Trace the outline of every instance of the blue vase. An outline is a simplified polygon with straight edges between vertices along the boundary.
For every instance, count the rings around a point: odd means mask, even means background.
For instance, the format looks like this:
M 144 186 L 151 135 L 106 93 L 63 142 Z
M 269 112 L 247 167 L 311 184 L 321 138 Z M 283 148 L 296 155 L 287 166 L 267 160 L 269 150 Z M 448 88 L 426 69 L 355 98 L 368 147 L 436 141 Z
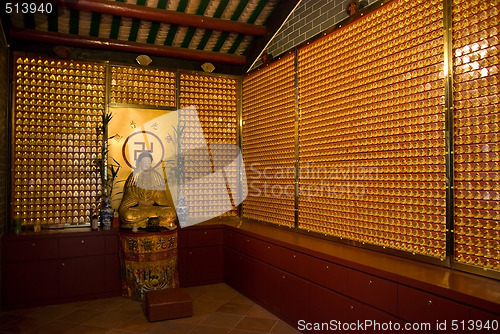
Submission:
M 101 228 L 104 230 L 111 230 L 112 227 L 113 211 L 110 204 L 110 200 L 106 198 L 106 199 L 103 200 L 103 204 L 100 214 L 101 212 Z
M 182 227 L 184 222 L 185 222 L 189 215 L 189 209 L 186 203 L 184 196 L 180 196 L 178 199 L 178 203 L 176 207 L 177 216 L 179 221 L 179 223 Z

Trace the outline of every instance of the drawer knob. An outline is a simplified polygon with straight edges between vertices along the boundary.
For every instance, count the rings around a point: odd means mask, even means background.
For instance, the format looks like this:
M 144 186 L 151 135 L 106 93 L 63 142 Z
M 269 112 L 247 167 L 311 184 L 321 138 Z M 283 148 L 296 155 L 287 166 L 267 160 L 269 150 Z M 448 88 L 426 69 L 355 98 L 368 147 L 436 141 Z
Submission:
M 62 263 L 62 266 L 65 266 L 65 263 Z
M 296 258 L 296 255 L 294 253 L 293 258 Z
M 428 300 L 427 304 L 430 306 L 432 305 L 432 300 Z
M 32 243 L 32 246 L 35 247 L 37 245 L 34 243 Z
M 326 269 L 329 269 L 329 266 L 327 264 Z
M 267 246 L 268 249 L 270 249 L 270 246 Z
M 371 285 L 373 284 L 372 280 L 369 280 L 368 284 Z
M 351 312 L 352 311 L 354 310 L 354 306 L 352 304 L 350 307 Z
M 85 241 L 83 240 L 81 241 L 82 245 Z
M 207 235 L 207 232 L 205 230 L 204 234 Z

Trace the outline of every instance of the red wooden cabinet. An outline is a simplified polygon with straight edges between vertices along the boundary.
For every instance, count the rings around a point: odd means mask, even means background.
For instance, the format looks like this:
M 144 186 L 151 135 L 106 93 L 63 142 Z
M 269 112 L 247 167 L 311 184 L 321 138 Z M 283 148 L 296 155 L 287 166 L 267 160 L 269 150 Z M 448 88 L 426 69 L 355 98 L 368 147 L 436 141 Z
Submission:
M 209 246 L 207 247 L 187 249 L 187 279 L 190 284 L 205 284 L 219 282 L 223 280 L 223 246 Z
M 59 240 L 59 257 L 72 257 L 87 256 L 99 254 L 105 254 L 106 250 L 106 240 L 104 237 L 94 236 L 79 236 L 75 237 L 63 238 Z
M 232 248 L 224 247 L 223 255 L 224 273 L 224 278 L 226 283 L 238 290 L 242 292 L 244 285 L 243 280 L 242 269 L 244 266 L 242 263 L 242 254 Z
M 446 321 L 446 330 L 441 332 L 467 332 L 465 331 L 452 331 L 450 327 L 453 321 L 458 322 L 469 320 L 471 316 L 469 307 L 459 303 L 425 292 L 409 287 L 402 285 L 398 285 L 398 315 L 402 318 L 415 323 L 431 323 L 433 331 L 440 332 L 437 327 L 438 322 L 442 323 Z
M 371 275 L 361 272 L 349 269 L 348 272 L 348 292 L 349 296 L 390 313 L 395 314 L 397 313 L 398 293 L 397 288 L 397 284 L 393 282 Z
M 76 236 L 59 240 L 59 281 L 58 294 L 60 298 L 97 294 L 104 292 L 106 289 L 106 239 L 99 236 Z
M 23 261 L 32 261 L 57 258 L 59 251 L 59 245 L 57 239 L 21 238 L 16 240 L 12 238 L 4 238 L 4 258 L 10 262 Z
M 305 280 L 292 274 L 281 272 L 281 279 L 277 287 L 280 297 L 278 301 L 279 309 L 279 313 L 283 315 L 290 323 L 295 324 L 302 319 L 310 319 L 309 309 L 310 311 L 310 288 L 311 284 Z
M 314 258 L 310 258 L 310 279 L 314 282 L 333 290 L 347 295 L 348 289 L 348 279 L 347 274 L 348 268 L 341 266 L 320 259 Z
M 4 263 L 3 268 L 2 282 L 3 290 L 3 306 L 12 308 L 15 307 L 23 307 L 31 305 L 37 305 L 53 303 L 57 300 L 58 272 L 58 260 L 36 260 L 32 261 L 14 262 Z
M 223 228 L 192 229 L 194 228 L 178 229 L 178 267 L 180 286 L 189 286 L 222 282 L 224 278 L 223 236 Z
M 349 320 L 349 309 L 351 300 L 343 295 L 312 283 L 310 287 L 310 314 L 309 319 L 304 319 L 305 322 L 314 323 L 320 323 L 315 329 L 319 329 L 314 333 L 331 333 L 330 326 L 337 324 L 338 321 L 344 322 Z M 314 329 L 311 324 L 309 327 L 313 330 Z
M 250 262 L 250 268 L 248 271 L 252 270 L 253 271 L 246 280 L 251 281 L 249 285 L 253 287 L 250 294 L 270 309 L 276 312 L 280 312 L 280 301 L 282 297 L 281 289 L 282 272 L 275 267 L 259 260 L 251 259 Z
M 299 252 L 286 248 L 280 247 L 278 251 L 279 255 L 279 260 L 280 268 L 299 276 L 308 279 L 310 275 L 310 261 L 311 257 Z
M 98 294 L 105 292 L 106 288 L 106 257 L 102 255 L 94 255 L 92 256 L 88 256 L 65 258 L 59 259 L 59 279 L 58 294 L 60 298 L 64 298 Z
M 5 309 L 66 302 L 94 298 L 120 295 L 121 288 L 120 269 L 116 231 L 96 232 L 82 232 L 75 230 L 75 232 L 57 233 L 53 232 L 18 235 L 5 234 L 2 238 L 2 304 Z
M 314 284 L 309 288 L 311 289 L 310 298 L 310 317 L 309 319 L 311 323 L 318 323 L 317 327 L 320 331 L 312 331 L 316 333 L 349 332 L 354 333 L 360 332 L 367 333 L 397 332 L 393 329 L 399 324 L 400 328 L 404 328 L 404 321 L 363 303 L 357 301 L 349 297 L 326 288 Z

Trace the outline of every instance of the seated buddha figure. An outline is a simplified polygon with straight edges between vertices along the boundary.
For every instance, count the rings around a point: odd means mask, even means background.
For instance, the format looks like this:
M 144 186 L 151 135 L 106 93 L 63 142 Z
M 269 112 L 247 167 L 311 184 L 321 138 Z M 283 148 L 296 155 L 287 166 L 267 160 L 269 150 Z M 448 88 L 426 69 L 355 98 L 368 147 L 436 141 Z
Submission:
M 151 154 L 147 152 L 142 152 L 139 156 L 136 163 L 138 167 L 128 177 L 124 186 L 123 197 L 119 209 L 119 213 L 121 221 L 120 227 L 125 228 L 133 228 L 135 223 L 136 228 L 150 228 L 153 226 L 170 228 L 175 227 L 176 212 L 165 181 L 162 175 L 152 168 L 153 159 Z

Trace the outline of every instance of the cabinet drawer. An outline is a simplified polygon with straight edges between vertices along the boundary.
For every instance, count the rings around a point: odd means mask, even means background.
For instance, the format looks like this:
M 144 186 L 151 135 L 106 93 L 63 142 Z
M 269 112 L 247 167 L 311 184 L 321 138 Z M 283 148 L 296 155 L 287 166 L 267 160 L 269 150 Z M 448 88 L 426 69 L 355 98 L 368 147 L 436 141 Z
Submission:
M 247 253 L 250 248 L 249 246 L 250 244 L 250 239 L 254 240 L 255 239 L 242 234 L 230 231 L 228 231 L 228 232 L 224 234 L 224 242 L 225 246 L 229 247 L 244 253 Z
M 207 229 L 205 230 L 192 230 L 186 231 L 183 242 L 185 242 L 186 247 L 198 247 L 223 245 L 223 233 L 222 229 Z
M 352 297 L 361 301 L 390 313 L 397 314 L 397 297 L 398 295 L 397 284 L 375 276 L 370 275 L 354 270 L 348 270 L 348 294 Z
M 280 255 L 280 263 L 281 268 L 294 274 L 305 278 L 309 278 L 310 266 L 310 257 L 302 253 L 298 252 L 285 248 L 279 247 Z
M 322 260 L 314 258 L 311 258 L 310 263 L 310 279 L 315 282 L 328 288 L 339 292 L 344 294 L 348 294 L 347 281 L 347 268 Z
M 7 242 L 5 245 L 5 258 L 9 261 L 40 260 L 49 259 L 53 258 L 57 258 L 58 254 L 58 243 L 57 239 L 36 239 L 32 240 L 27 240 L 12 242 Z
M 457 321 L 468 320 L 470 317 L 470 313 L 469 308 L 463 305 L 447 299 L 415 289 L 400 285 L 398 288 L 398 315 L 404 319 L 413 322 L 431 322 L 434 324 L 438 321 L 442 322 L 446 320 L 450 322 L 453 320 Z
M 106 249 L 104 237 L 97 236 L 95 237 L 79 237 L 61 238 L 59 242 L 59 253 L 60 257 L 71 257 L 104 254 Z
M 59 261 L 59 269 L 58 292 L 60 298 L 63 298 L 77 296 L 90 295 L 104 292 L 106 288 L 106 260 L 105 256 L 99 255 L 63 259 Z
M 252 238 L 247 238 L 246 245 L 246 250 L 249 255 L 274 266 L 280 266 L 280 251 L 281 247 L 275 245 L 264 241 Z

